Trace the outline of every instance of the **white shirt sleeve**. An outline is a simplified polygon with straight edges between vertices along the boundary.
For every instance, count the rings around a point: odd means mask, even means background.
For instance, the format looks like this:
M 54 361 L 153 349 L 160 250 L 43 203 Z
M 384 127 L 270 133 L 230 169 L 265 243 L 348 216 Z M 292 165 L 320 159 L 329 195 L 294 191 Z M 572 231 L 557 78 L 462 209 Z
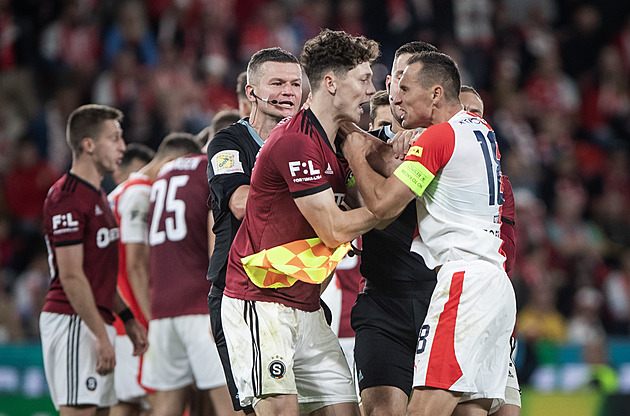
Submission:
M 118 203 L 118 212 L 120 216 L 120 238 L 122 243 L 141 243 L 148 244 L 148 218 L 150 203 L 150 193 L 151 187 L 143 184 L 129 186 L 119 198 Z

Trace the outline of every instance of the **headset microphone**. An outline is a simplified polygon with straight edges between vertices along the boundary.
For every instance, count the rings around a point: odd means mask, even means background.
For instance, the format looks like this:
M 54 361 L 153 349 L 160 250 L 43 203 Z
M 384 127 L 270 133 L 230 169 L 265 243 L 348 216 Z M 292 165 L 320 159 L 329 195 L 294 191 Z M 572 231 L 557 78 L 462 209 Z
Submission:
M 264 99 L 256 95 L 252 89 L 252 94 L 255 98 L 260 100 L 266 103 L 270 104 L 275 105 L 279 103 L 277 100 L 272 100 Z

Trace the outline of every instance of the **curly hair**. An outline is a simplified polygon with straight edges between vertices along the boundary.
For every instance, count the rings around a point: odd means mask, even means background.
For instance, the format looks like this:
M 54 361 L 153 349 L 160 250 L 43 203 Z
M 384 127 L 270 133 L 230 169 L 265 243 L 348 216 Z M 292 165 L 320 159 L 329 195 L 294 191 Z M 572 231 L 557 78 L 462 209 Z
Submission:
M 301 55 L 301 62 L 313 91 L 317 90 L 326 73 L 331 71 L 340 78 L 344 78 L 348 72 L 360 64 L 366 62 L 371 63 L 380 56 L 379 44 L 375 41 L 362 36 L 354 37 L 343 31 L 334 31 L 326 29 L 305 43 Z

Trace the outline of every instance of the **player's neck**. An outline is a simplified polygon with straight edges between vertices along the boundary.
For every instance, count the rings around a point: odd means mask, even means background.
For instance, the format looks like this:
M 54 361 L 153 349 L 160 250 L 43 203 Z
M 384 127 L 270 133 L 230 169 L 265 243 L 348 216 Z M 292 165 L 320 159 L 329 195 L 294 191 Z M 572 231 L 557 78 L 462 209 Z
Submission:
M 137 172 L 146 176 L 149 180 L 154 181 L 157 177 L 160 170 L 164 164 L 173 159 L 174 158 L 163 158 L 157 159 L 155 158 Z
M 395 119 L 392 121 L 391 128 L 392 133 L 396 134 L 397 133 L 404 130 L 404 129 Z
M 73 161 L 70 173 L 76 176 L 92 185 L 95 189 L 100 189 L 104 174 L 104 172 L 101 172 L 96 164 L 91 159 L 87 159 L 90 155 L 82 155 Z
M 457 103 L 447 104 L 445 106 L 438 108 L 435 112 L 433 119 L 433 124 L 438 124 L 447 122 L 454 116 L 462 110 L 461 104 Z
M 335 140 L 339 127 L 344 120 L 338 120 L 331 111 L 332 105 L 324 100 L 319 100 L 313 99 L 310 109 L 320 123 L 326 134 L 329 142 L 334 151 L 336 151 Z
M 264 142 L 267 139 L 272 130 L 276 127 L 280 120 L 276 118 L 273 118 L 258 111 L 252 110 L 252 113 L 250 114 L 249 123 Z

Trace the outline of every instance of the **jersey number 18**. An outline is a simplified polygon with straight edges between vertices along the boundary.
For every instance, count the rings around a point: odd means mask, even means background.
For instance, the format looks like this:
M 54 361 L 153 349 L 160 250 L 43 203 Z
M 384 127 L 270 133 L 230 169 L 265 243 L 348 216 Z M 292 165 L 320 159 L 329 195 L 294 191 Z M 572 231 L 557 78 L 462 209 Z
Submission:
M 501 189 L 501 169 L 495 134 L 492 130 L 488 131 L 487 138 L 481 131 L 475 130 L 474 133 L 480 145 L 486 166 L 486 171 L 488 183 L 489 195 L 489 204 L 490 206 L 503 204 L 503 195 Z

